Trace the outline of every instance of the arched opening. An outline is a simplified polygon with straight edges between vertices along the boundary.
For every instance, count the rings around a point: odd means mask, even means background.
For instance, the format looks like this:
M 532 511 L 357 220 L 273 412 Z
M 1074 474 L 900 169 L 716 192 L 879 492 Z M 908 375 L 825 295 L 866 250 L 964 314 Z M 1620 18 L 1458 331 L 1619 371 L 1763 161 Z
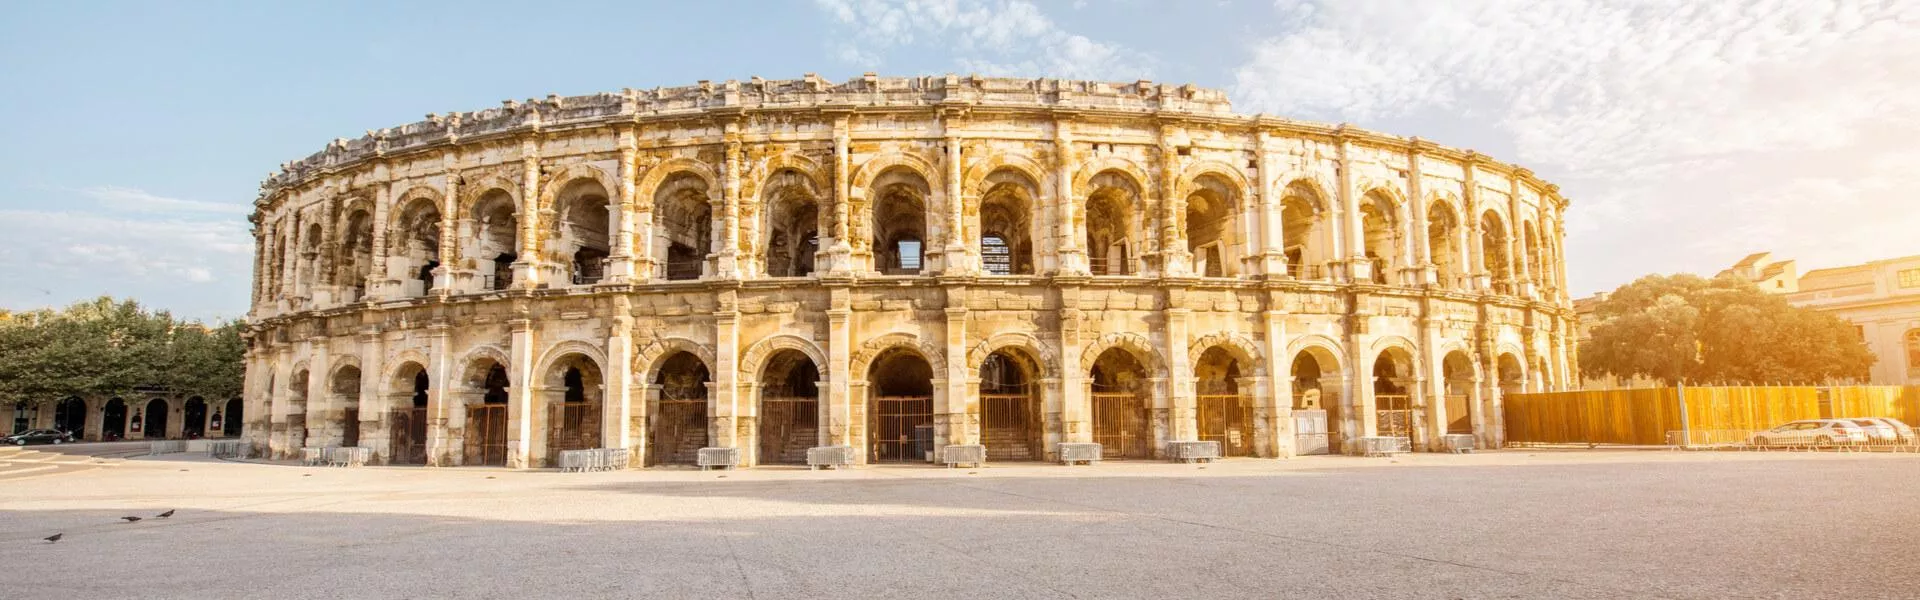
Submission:
M 357 447 L 360 442 L 360 406 L 362 375 L 358 366 L 346 365 L 336 371 L 329 386 L 333 398 L 331 404 L 342 407 L 340 419 L 342 429 L 340 445 L 346 447 Z
M 505 466 L 507 462 L 508 407 L 510 384 L 506 368 L 494 360 L 483 358 L 472 362 L 466 369 L 466 421 L 462 464 L 475 465 Z
M 1004 169 L 990 174 L 986 181 L 988 187 L 980 202 L 978 228 L 983 272 L 990 275 L 1032 274 L 1036 272 L 1034 261 L 1034 190 L 1038 188 L 1025 176 L 1015 171 Z
M 983 442 L 989 461 L 1029 461 L 1045 459 L 1045 420 L 1038 381 L 1042 372 L 1040 364 L 1028 352 L 1012 349 L 1001 349 L 990 354 L 980 367 L 979 401 Z
M 1236 265 L 1241 252 L 1236 231 L 1236 219 L 1239 213 L 1239 196 L 1231 183 L 1218 175 L 1208 174 L 1197 178 L 1194 183 L 1199 188 L 1188 196 L 1185 215 L 1188 250 L 1192 256 L 1194 273 L 1206 277 L 1232 277 L 1237 273 Z
M 390 387 L 389 438 L 390 464 L 406 464 L 423 465 L 427 463 L 426 449 L 428 410 L 431 385 L 429 374 L 421 364 L 409 362 L 402 365 Z
M 1446 354 L 1442 364 L 1445 381 L 1445 412 L 1447 420 L 1447 434 L 1474 434 L 1474 406 L 1471 400 L 1474 378 L 1472 361 L 1464 352 L 1454 351 Z
M 1412 356 L 1403 348 L 1390 348 L 1381 352 L 1374 361 L 1372 372 L 1372 386 L 1376 424 L 1376 435 L 1384 437 L 1398 437 L 1414 439 L 1417 427 L 1411 392 L 1414 384 Z
M 472 257 L 483 290 L 508 290 L 514 282 L 512 266 L 518 259 L 518 240 L 520 226 L 518 222 L 516 202 L 509 192 L 494 188 L 481 195 L 474 205 L 469 216 L 471 234 L 467 241 L 471 249 L 464 254 Z
M 763 196 L 765 237 L 763 241 L 764 269 L 769 277 L 802 277 L 812 274 L 816 267 L 815 259 L 819 246 L 819 217 L 820 205 L 807 177 L 794 170 L 782 170 L 769 179 Z
M 1290 366 L 1294 424 L 1297 452 L 1301 454 L 1342 453 L 1344 438 L 1341 424 L 1345 416 L 1341 398 L 1342 383 L 1338 364 L 1331 352 L 1318 348 L 1309 348 L 1296 355 Z
M 244 401 L 240 398 L 232 398 L 227 402 L 224 412 L 216 412 L 213 416 L 213 426 L 221 431 L 224 437 L 235 437 L 241 435 L 244 416 Z
M 1090 381 L 1094 442 L 1101 444 L 1103 457 L 1111 459 L 1151 458 L 1155 447 L 1148 408 L 1152 397 L 1152 387 L 1147 368 L 1131 353 L 1121 348 L 1109 348 L 1099 356 L 1090 371 Z
M 170 405 L 165 399 L 153 398 L 146 404 L 143 414 L 136 417 L 137 424 L 142 426 L 143 439 L 162 440 L 167 439 L 170 413 Z
M 669 176 L 655 193 L 654 204 L 656 218 L 653 255 L 661 260 L 661 277 L 670 280 L 697 280 L 704 274 L 706 259 L 713 249 L 712 230 L 712 202 L 706 181 L 693 174 L 684 172 Z
M 1525 384 L 1526 376 L 1523 364 L 1516 356 L 1510 353 L 1505 353 L 1498 356 L 1498 379 L 1502 395 L 1523 393 Z
M 1435 201 L 1428 207 L 1427 230 L 1430 258 L 1435 267 L 1437 286 L 1444 289 L 1459 289 L 1465 287 L 1463 281 L 1465 274 L 1463 256 L 1458 233 L 1460 225 L 1459 218 L 1445 201 Z
M 182 436 L 187 439 L 199 439 L 205 437 L 207 420 L 207 404 L 203 398 L 196 396 L 188 399 L 184 406 L 182 424 Z
M 554 262 L 565 266 L 568 281 L 573 285 L 592 285 L 604 278 L 610 253 L 610 217 L 608 193 L 597 180 L 580 179 L 565 185 L 556 196 L 554 208 L 559 214 L 551 233 L 554 237 L 551 247 Z
M 657 372 L 654 382 L 658 389 L 658 400 L 652 415 L 650 450 L 648 456 L 648 465 L 675 464 L 695 464 L 699 449 L 708 446 L 709 421 L 708 415 L 711 378 L 709 368 L 696 356 L 683 350 L 667 358 Z
M 818 444 L 819 402 L 818 385 L 821 375 L 817 365 L 805 354 L 796 350 L 788 349 L 777 352 L 769 358 L 762 372 L 759 385 L 760 399 L 758 423 L 758 457 L 761 464 L 805 464 L 807 451 Z
M 103 406 L 101 441 L 117 441 L 125 438 L 128 421 L 128 412 L 126 403 L 121 398 L 112 398 Z
M 1324 209 L 1326 202 L 1312 187 L 1303 182 L 1296 182 L 1288 186 L 1283 193 L 1281 204 L 1282 238 L 1289 276 L 1303 280 L 1321 280 L 1327 277 L 1325 264 L 1334 258 L 1331 254 L 1330 225 Z
M 1137 272 L 1135 263 L 1144 248 L 1145 237 L 1139 230 L 1141 226 L 1136 217 L 1139 213 L 1139 189 L 1130 178 L 1117 172 L 1108 171 L 1095 175 L 1088 183 L 1092 190 L 1086 201 L 1084 222 L 1090 274 L 1096 275 L 1128 275 Z
M 883 352 L 870 364 L 868 376 L 870 401 L 868 415 L 870 462 L 905 462 L 929 460 L 933 449 L 932 369 L 926 358 L 911 349 L 896 347 Z
M 440 212 L 435 202 L 427 198 L 415 198 L 403 206 L 388 246 L 393 254 L 387 261 L 393 279 L 403 280 L 402 295 L 409 297 L 421 296 L 434 287 L 434 271 L 440 267 L 439 248 L 441 237 Z
M 1510 258 L 1507 246 L 1507 231 L 1503 220 L 1496 212 L 1489 210 L 1483 214 L 1481 222 L 1481 235 L 1483 268 L 1490 276 L 1495 293 L 1512 294 L 1512 274 Z
M 1364 254 L 1370 265 L 1372 283 L 1383 285 L 1396 281 L 1391 277 L 1392 270 L 1399 266 L 1401 242 L 1397 205 L 1391 196 L 1381 191 L 1373 191 L 1365 195 L 1360 208 L 1364 232 Z
M 873 183 L 874 196 L 872 231 L 875 270 L 888 275 L 916 275 L 921 273 L 924 267 L 927 239 L 926 215 L 930 187 L 919 174 L 904 168 L 894 168 L 883 172 Z
M 1240 361 L 1224 348 L 1216 346 L 1204 351 L 1194 366 L 1197 419 L 1200 441 L 1218 441 L 1223 457 L 1253 456 L 1255 436 L 1252 395 L 1241 384 L 1246 373 Z
M 320 223 L 311 223 L 307 227 L 301 242 L 298 264 L 296 266 L 296 295 L 305 298 L 313 298 L 315 290 L 326 282 L 323 266 L 324 255 L 322 251 L 324 235 L 324 230 Z
M 310 378 L 310 373 L 305 368 L 295 372 L 288 382 L 287 396 L 288 400 L 284 434 L 288 448 L 301 448 L 307 446 L 307 407 Z
M 1540 246 L 1540 238 L 1533 223 L 1525 223 L 1523 240 L 1525 261 L 1527 268 L 1528 281 L 1532 283 L 1536 288 L 1543 287 L 1544 277 L 1542 267 L 1542 250 Z
M 371 275 L 373 225 L 372 216 L 367 210 L 355 210 L 348 215 L 342 224 L 343 240 L 335 270 L 337 278 L 335 282 L 342 303 L 358 302 L 366 298 L 367 285 Z
M 600 367 L 590 358 L 581 354 L 571 354 L 562 357 L 549 368 L 547 379 L 547 442 L 546 447 L 548 464 L 558 464 L 559 453 L 563 451 L 595 449 L 601 447 L 602 425 L 602 408 L 604 401 L 604 380 Z
M 1905 336 L 1905 345 L 1907 361 L 1907 370 L 1909 379 L 1920 376 L 1920 329 L 1914 329 L 1907 332 Z
M 54 427 L 61 431 L 73 434 L 77 440 L 86 435 L 87 406 L 85 401 L 77 397 L 70 397 L 56 404 Z

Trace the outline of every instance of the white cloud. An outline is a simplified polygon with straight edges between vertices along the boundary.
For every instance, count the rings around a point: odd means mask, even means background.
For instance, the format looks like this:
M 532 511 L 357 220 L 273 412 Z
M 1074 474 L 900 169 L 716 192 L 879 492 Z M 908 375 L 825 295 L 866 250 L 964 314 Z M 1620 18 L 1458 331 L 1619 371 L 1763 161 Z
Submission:
M 1920 183 L 1913 161 L 1891 166 L 1875 159 L 1889 154 L 1914 156 L 1920 128 L 1920 3 L 1877 0 L 1625 1 L 1575 0 L 1547 3 L 1492 0 L 1472 2 L 1281 2 L 1275 36 L 1258 40 L 1236 75 L 1233 91 L 1240 108 L 1328 120 L 1456 119 L 1516 150 L 1513 159 L 1557 180 L 1575 201 L 1573 258 L 1593 267 L 1601 287 L 1646 270 L 1715 270 L 1724 258 L 1766 248 L 1816 266 L 1920 251 L 1913 237 L 1889 235 L 1889 224 L 1914 224 L 1919 214 L 1910 194 Z M 1641 251 L 1636 241 L 1656 236 L 1668 262 L 1627 264 L 1620 255 Z
M 80 277 L 97 281 L 128 283 L 175 279 L 201 284 L 219 279 L 244 279 L 251 276 L 252 241 L 246 221 L 238 219 L 211 221 L 131 219 L 69 211 L 0 210 L 0 239 L 8 239 L 12 250 L 0 256 L 0 270 L 31 283 L 42 280 Z
M 112 208 L 131 211 L 158 213 L 175 212 L 247 215 L 252 209 L 251 205 L 211 202 L 180 199 L 156 195 L 141 189 L 110 185 L 83 188 L 77 191 Z
M 816 4 L 851 34 L 835 46 L 835 55 L 862 68 L 879 69 L 887 50 L 914 45 L 936 46 L 952 51 L 958 67 L 988 76 L 1031 76 L 1131 80 L 1151 77 L 1153 58 L 1118 45 L 1094 40 L 1061 28 L 1032 3 L 1021 0 L 999 0 L 977 3 L 954 0 L 816 0 Z

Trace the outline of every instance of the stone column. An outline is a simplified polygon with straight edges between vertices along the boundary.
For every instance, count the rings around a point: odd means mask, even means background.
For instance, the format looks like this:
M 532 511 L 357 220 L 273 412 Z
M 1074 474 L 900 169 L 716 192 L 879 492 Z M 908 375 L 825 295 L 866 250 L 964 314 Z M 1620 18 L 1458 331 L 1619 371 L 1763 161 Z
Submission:
M 1058 318 L 1060 345 L 1060 398 L 1059 415 L 1062 441 L 1069 443 L 1092 443 L 1090 379 L 1081 362 L 1084 342 L 1081 326 L 1081 312 L 1078 308 L 1079 284 L 1086 282 L 1086 275 L 1072 275 L 1058 288 L 1061 310 Z
M 1465 238 L 1461 248 L 1471 256 L 1467 261 L 1469 268 L 1464 270 L 1470 275 L 1469 289 L 1484 292 L 1491 290 L 1490 269 L 1487 263 L 1481 228 L 1479 211 L 1481 207 L 1476 175 L 1478 168 L 1477 161 L 1471 154 L 1462 164 L 1464 170 L 1463 207 L 1462 227 Z
M 849 222 L 850 180 L 850 141 L 849 116 L 842 114 L 834 118 L 834 160 L 833 217 L 831 245 L 824 250 L 828 256 L 829 271 L 838 274 L 850 274 L 852 270 L 852 250 L 849 240 L 851 230 Z
M 529 138 L 521 144 L 522 164 L 522 179 L 518 220 L 521 230 L 516 251 L 516 259 L 510 266 L 513 272 L 513 287 L 520 289 L 535 289 L 544 275 L 539 267 L 543 263 L 540 254 L 545 244 L 541 238 L 543 208 L 540 201 L 541 172 L 538 143 Z
M 274 373 L 269 391 L 271 423 L 270 454 L 273 458 L 284 459 L 297 454 L 298 450 L 289 434 L 289 417 L 291 410 L 291 400 L 290 396 L 292 355 L 291 348 L 287 346 L 281 346 L 277 350 L 271 360 Z M 138 407 L 138 400 L 134 399 L 127 402 L 127 413 L 130 417 Z M 131 432 L 123 428 L 130 436 Z
M 949 424 L 949 443 L 959 445 L 978 444 L 979 409 L 977 393 L 969 394 L 970 383 L 977 390 L 977 377 L 967 363 L 966 350 L 968 309 L 964 307 L 964 289 L 949 288 L 944 337 L 944 349 L 947 372 L 942 374 L 947 383 L 946 392 L 948 405 L 945 417 Z
M 359 446 L 372 449 L 373 455 L 386 456 L 390 454 L 388 433 L 381 427 L 382 414 L 388 408 L 380 402 L 383 398 L 382 389 L 386 372 L 383 356 L 381 336 L 377 333 L 369 331 L 359 336 L 361 355 L 361 378 L 357 419 L 360 430 Z
M 529 468 L 536 465 L 532 455 L 533 419 L 533 409 L 535 403 L 533 336 L 531 321 L 525 318 L 515 318 L 510 321 L 509 377 L 512 385 L 509 391 L 508 416 L 507 467 L 519 469 Z
M 1509 271 L 1516 295 L 1529 298 L 1534 297 L 1534 288 L 1527 259 L 1529 254 L 1520 220 L 1520 180 L 1530 176 L 1530 172 L 1524 169 L 1516 169 L 1508 175 L 1509 187 L 1509 218 L 1505 220 L 1508 230 L 1507 238 Z
M 630 337 L 633 327 L 629 295 L 617 294 L 611 297 L 614 312 L 610 320 L 609 333 L 606 344 L 606 363 L 602 369 L 605 379 L 602 424 L 602 438 L 604 447 L 628 449 L 631 457 L 634 449 L 633 423 L 636 413 L 633 409 L 631 353 L 633 344 Z
M 632 130 L 622 130 L 619 139 L 620 152 L 618 165 L 617 200 L 609 205 L 612 241 L 606 280 L 611 283 L 626 283 L 635 280 L 635 265 L 633 243 L 633 219 L 635 210 L 636 164 L 637 157 Z
M 737 393 L 739 342 L 739 313 L 733 310 L 732 293 L 726 292 L 721 303 L 722 311 L 715 314 L 715 366 L 711 396 L 714 410 L 711 419 L 709 443 L 711 447 L 732 448 L 740 447 L 734 420 L 741 411 Z
M 1352 166 L 1350 158 L 1351 142 L 1343 132 L 1336 137 L 1338 168 L 1338 206 L 1335 245 L 1335 255 L 1344 259 L 1347 282 L 1370 281 L 1373 266 L 1365 255 L 1365 239 L 1364 224 L 1360 210 L 1360 198 L 1353 188 Z
M 962 185 L 962 151 L 963 145 L 949 124 L 948 134 L 945 139 L 946 155 L 946 219 L 948 223 L 944 256 L 943 272 L 947 274 L 963 275 L 978 272 L 977 261 L 967 242 L 970 237 L 964 225 L 964 199 Z
M 1171 430 L 1169 440 L 1178 441 L 1193 441 L 1198 439 L 1197 404 L 1194 373 L 1187 350 L 1191 310 L 1184 308 L 1170 308 L 1165 310 L 1165 324 L 1166 330 L 1165 353 L 1167 357 L 1170 396 L 1169 401 Z M 1176 295 L 1176 306 L 1184 305 L 1184 291 Z
M 1268 278 L 1281 278 L 1287 273 L 1286 257 L 1284 253 L 1284 225 L 1281 218 L 1283 192 L 1275 189 L 1277 170 L 1271 163 L 1271 135 L 1265 131 L 1259 131 L 1256 140 L 1256 184 L 1258 188 L 1260 230 L 1262 245 L 1260 249 L 1261 274 Z
M 1257 404 L 1266 406 L 1268 412 L 1263 415 L 1256 409 L 1256 432 L 1261 432 L 1256 439 L 1256 452 L 1263 457 L 1289 458 L 1298 453 L 1292 417 L 1292 357 L 1286 355 L 1286 341 L 1289 334 L 1286 321 L 1287 314 L 1284 309 L 1275 309 L 1278 292 L 1268 291 L 1268 309 L 1263 312 L 1265 335 L 1263 351 L 1267 359 L 1268 370 L 1273 384 L 1265 395 L 1255 397 Z
M 1422 149 L 1428 145 L 1416 138 L 1410 146 L 1408 157 L 1409 167 L 1408 200 L 1410 217 L 1408 242 L 1409 260 L 1405 264 L 1412 270 L 1409 278 L 1403 280 L 1403 285 L 1434 285 L 1437 281 L 1436 267 L 1432 259 L 1428 209 L 1422 170 L 1423 154 Z
M 454 276 L 458 257 L 458 247 L 460 239 L 457 224 L 460 173 L 453 167 L 454 159 L 452 153 L 447 153 L 443 159 L 447 171 L 443 177 L 444 189 L 440 212 L 439 231 L 439 245 L 436 249 L 439 265 L 433 272 L 433 286 L 429 293 L 438 292 L 444 293 L 453 289 Z
M 1172 383 L 1166 373 L 1162 372 L 1147 378 L 1150 397 L 1148 403 L 1150 419 L 1150 433 L 1153 441 L 1152 458 L 1165 458 L 1166 443 L 1174 440 L 1172 412 L 1172 394 L 1170 388 Z
M 1075 217 L 1080 211 L 1080 201 L 1073 186 L 1073 173 L 1076 157 L 1068 121 L 1056 120 L 1054 126 L 1055 185 L 1056 189 L 1055 207 L 1057 212 L 1059 274 L 1086 275 L 1088 271 L 1085 250 L 1082 246 L 1084 234 Z
M 738 263 L 739 234 L 738 229 L 741 186 L 741 145 L 738 139 L 738 122 L 730 122 L 725 125 L 726 134 L 724 172 L 722 176 L 722 205 L 714 212 L 718 221 L 714 226 L 717 250 L 714 277 L 726 279 L 736 279 L 740 277 Z
M 1159 176 L 1161 239 L 1161 254 L 1162 274 L 1169 276 L 1179 277 L 1191 274 L 1191 253 L 1185 244 L 1184 215 L 1185 198 L 1180 197 L 1179 188 L 1180 164 L 1174 138 L 1184 136 L 1184 132 L 1180 132 L 1169 126 L 1162 126 L 1159 139 Z
M 829 323 L 828 358 L 828 410 L 830 420 L 822 424 L 832 445 L 853 445 L 853 419 L 849 384 L 853 378 L 850 362 L 852 350 L 850 324 L 851 311 L 847 306 L 848 289 L 842 287 L 831 289 L 832 305 L 827 314 Z
M 459 423 L 450 423 L 450 409 L 459 406 L 453 395 L 454 386 L 452 348 L 449 340 L 451 327 L 443 321 L 428 325 L 428 364 L 429 382 L 427 416 L 427 438 L 425 442 L 426 464 L 430 466 L 454 466 L 459 464 L 461 449 L 460 440 L 451 439 L 450 425 L 457 427 Z M 457 421 L 464 422 L 463 411 Z
M 391 183 L 375 186 L 376 195 L 373 218 L 370 268 L 366 284 L 369 296 L 374 300 L 390 300 L 398 293 L 386 283 L 389 278 L 387 273 L 388 237 L 391 227 Z
M 309 372 L 306 413 L 306 440 L 308 446 L 326 447 L 339 445 L 344 432 L 338 421 L 341 415 L 340 408 L 334 400 L 331 387 L 328 348 L 328 338 L 316 337 L 308 342 L 309 350 Z M 169 418 L 169 428 L 174 420 Z

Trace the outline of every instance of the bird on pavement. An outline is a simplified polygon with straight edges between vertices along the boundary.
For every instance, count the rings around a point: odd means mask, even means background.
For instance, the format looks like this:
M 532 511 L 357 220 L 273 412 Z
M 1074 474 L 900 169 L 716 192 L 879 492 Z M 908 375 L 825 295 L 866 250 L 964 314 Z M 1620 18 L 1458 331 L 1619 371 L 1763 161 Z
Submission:
M 43 539 L 49 543 L 59 542 L 63 537 L 64 533 L 57 533 L 53 535 Z
M 163 519 L 171 517 L 175 514 L 175 510 L 171 509 L 164 512 L 157 515 L 155 517 Z
M 142 520 L 142 517 L 134 516 L 123 516 L 122 519 L 129 523 L 136 522 Z

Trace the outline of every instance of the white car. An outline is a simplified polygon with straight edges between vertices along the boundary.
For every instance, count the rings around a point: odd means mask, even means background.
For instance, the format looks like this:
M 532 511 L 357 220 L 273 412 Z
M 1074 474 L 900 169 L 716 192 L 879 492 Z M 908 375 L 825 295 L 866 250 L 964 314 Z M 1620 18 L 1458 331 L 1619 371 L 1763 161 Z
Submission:
M 1867 432 L 1861 427 L 1849 421 L 1840 419 L 1811 419 L 1791 422 L 1754 434 L 1751 439 L 1751 444 L 1755 446 L 1798 445 L 1825 445 L 1865 443 L 1869 438 Z
M 1891 426 L 1877 419 L 1863 418 L 1844 419 L 1863 428 L 1867 434 L 1870 442 L 1890 444 L 1900 442 L 1899 432 Z

